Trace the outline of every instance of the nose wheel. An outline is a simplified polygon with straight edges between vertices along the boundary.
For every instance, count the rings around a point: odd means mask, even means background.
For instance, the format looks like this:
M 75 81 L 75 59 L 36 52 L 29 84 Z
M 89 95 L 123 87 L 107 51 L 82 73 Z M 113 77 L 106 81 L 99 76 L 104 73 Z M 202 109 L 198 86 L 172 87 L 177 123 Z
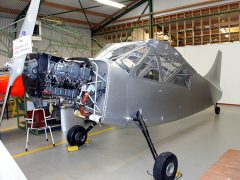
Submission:
M 86 143 L 87 137 L 87 133 L 85 128 L 79 125 L 76 125 L 69 129 L 68 133 L 67 134 L 67 140 L 70 146 L 76 146 L 74 145 L 81 146 Z
M 76 146 L 74 145 L 81 146 L 86 143 L 87 138 L 87 134 L 97 123 L 92 121 L 89 127 L 86 129 L 83 127 L 79 125 L 76 125 L 70 128 L 67 134 L 67 140 L 70 146 Z
M 142 131 L 143 134 L 146 140 L 151 151 L 153 157 L 155 161 L 153 169 L 153 176 L 155 180 L 174 180 L 176 176 L 178 165 L 178 161 L 176 155 L 170 152 L 164 152 L 159 155 L 157 153 L 155 148 L 153 144 L 146 125 L 140 112 L 138 111 L 134 120 L 138 126 Z

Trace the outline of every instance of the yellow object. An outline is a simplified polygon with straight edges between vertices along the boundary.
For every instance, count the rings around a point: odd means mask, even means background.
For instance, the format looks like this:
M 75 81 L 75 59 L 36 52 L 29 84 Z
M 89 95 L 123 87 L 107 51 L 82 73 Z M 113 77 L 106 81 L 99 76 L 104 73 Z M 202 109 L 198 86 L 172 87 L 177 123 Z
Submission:
M 79 110 L 75 110 L 74 113 L 74 115 L 81 118 L 85 118 L 85 116 L 83 116 Z
M 10 100 L 9 105 L 9 109 L 12 109 L 12 117 L 15 117 L 19 115 L 23 115 L 26 113 L 24 111 L 19 109 L 20 108 L 16 106 L 19 106 L 19 104 L 23 103 L 23 99 L 15 98 L 14 97 L 14 101 L 13 104 Z
M 183 175 L 182 174 L 178 169 L 176 173 L 175 180 L 176 180 L 180 179 Z
M 67 151 L 70 152 L 78 151 L 79 149 L 79 147 L 75 145 L 76 146 L 69 146 L 68 144 L 67 149 Z
M 70 152 L 78 151 L 79 149 L 79 148 L 77 145 L 73 146 L 67 145 L 66 148 L 67 146 L 67 151 Z M 85 143 L 86 144 L 90 144 L 91 143 L 91 139 L 87 139 Z
M 51 115 L 53 111 L 53 106 L 50 102 L 49 107 L 49 111 Z
M 86 144 L 90 144 L 91 143 L 91 139 L 87 139 L 85 143 Z

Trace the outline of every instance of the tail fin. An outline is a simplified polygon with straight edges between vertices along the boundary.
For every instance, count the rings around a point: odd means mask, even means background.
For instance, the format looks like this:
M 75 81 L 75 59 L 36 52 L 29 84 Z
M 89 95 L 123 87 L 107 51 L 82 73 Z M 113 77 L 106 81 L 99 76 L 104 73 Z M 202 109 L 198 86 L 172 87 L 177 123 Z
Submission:
M 205 78 L 206 79 L 215 86 L 220 88 L 220 84 L 221 70 L 222 54 L 222 52 L 220 51 L 218 51 L 215 61 L 208 73 L 204 76 Z
M 208 80 L 212 87 L 214 87 L 215 88 L 211 88 L 211 92 L 213 100 L 213 103 L 217 103 L 218 99 L 219 101 L 222 95 L 222 92 L 220 86 L 221 70 L 222 54 L 222 52 L 220 51 L 218 51 L 215 61 L 208 73 L 203 77 L 207 80 Z

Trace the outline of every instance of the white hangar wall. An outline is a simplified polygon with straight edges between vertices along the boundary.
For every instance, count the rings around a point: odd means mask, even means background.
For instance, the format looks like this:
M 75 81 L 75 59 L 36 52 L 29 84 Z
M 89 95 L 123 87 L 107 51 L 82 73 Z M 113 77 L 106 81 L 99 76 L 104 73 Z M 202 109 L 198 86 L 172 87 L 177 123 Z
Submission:
M 215 58 L 219 49 L 222 51 L 222 58 L 221 81 L 221 86 L 223 93 L 222 100 L 221 98 L 220 103 L 232 104 L 236 105 L 240 105 L 240 70 L 239 72 L 240 66 L 240 42 L 233 43 L 216 44 L 208 45 L 192 46 L 178 47 L 177 49 L 199 74 L 204 75 L 208 72 L 214 62 Z
M 76 56 L 90 57 L 91 55 L 91 49 L 90 51 L 91 46 L 91 42 L 90 40 L 91 36 L 91 32 L 89 29 L 74 27 L 72 29 L 76 30 L 77 31 L 83 35 L 86 39 L 83 43 L 85 46 L 87 42 L 88 44 L 89 50 L 81 49 L 77 50 L 73 50 L 73 48 L 65 46 L 66 47 L 53 46 L 53 48 L 52 49 L 48 47 L 49 43 L 49 40 L 43 39 L 39 41 L 33 41 L 34 47 L 35 47 L 40 50 L 42 50 L 47 49 L 46 53 L 50 53 L 49 50 L 53 51 L 54 48 L 64 56 L 62 57 L 78 57 Z M 61 37 L 60 34 L 52 32 L 51 30 L 47 29 L 42 26 L 42 36 L 49 39 L 54 39 L 60 41 L 61 41 Z M 7 37 L 0 33 L 0 51 L 4 51 L 8 51 L 6 50 L 13 47 L 10 43 L 9 48 L 4 45 L 8 45 L 10 41 Z M 0 17 L 0 28 L 6 27 L 7 26 L 14 22 L 14 20 L 8 18 Z M 10 61 L 10 58 L 6 56 L 2 55 L 2 53 L 0 52 L 0 67 L 2 67 L 6 62 Z M 72 42 L 77 44 L 80 42 L 79 41 L 71 37 L 67 38 L 68 42 Z M 8 28 L 5 30 L 9 31 L 12 29 Z M 57 54 L 53 55 L 59 56 L 61 56 Z

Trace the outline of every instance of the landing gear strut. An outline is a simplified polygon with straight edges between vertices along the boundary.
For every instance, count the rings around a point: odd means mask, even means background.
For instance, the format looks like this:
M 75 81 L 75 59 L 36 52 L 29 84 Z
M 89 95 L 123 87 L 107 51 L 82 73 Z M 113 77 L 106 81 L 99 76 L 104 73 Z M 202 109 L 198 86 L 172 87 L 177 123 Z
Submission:
M 159 155 L 158 155 L 154 146 L 152 142 L 151 138 L 149 134 L 148 129 L 143 119 L 142 114 L 138 111 L 134 120 L 137 124 L 140 129 L 141 129 L 144 136 L 146 140 L 151 151 L 153 157 L 155 161 L 153 169 L 153 176 L 155 180 L 174 180 L 177 170 L 178 166 L 178 162 L 177 158 L 173 153 L 169 152 L 164 152 Z
M 74 145 L 81 146 L 86 143 L 87 138 L 87 134 L 97 123 L 93 121 L 92 121 L 88 128 L 86 129 L 83 127 L 79 125 L 76 125 L 70 128 L 67 134 L 67 140 L 70 146 L 76 146 Z

